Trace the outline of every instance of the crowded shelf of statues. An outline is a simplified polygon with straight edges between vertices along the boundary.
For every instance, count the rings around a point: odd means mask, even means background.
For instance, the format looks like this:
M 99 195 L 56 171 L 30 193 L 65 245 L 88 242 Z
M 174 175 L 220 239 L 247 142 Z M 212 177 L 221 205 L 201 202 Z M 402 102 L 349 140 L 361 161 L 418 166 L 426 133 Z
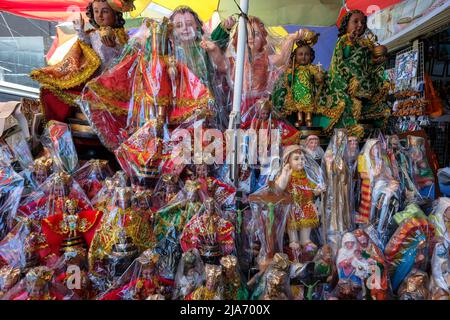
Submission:
M 450 296 L 450 199 L 440 190 L 440 171 L 448 185 L 449 174 L 435 157 L 429 137 L 421 126 L 445 112 L 445 104 L 418 64 L 416 73 L 406 68 L 411 61 L 420 61 L 421 46 L 392 55 L 367 26 L 367 18 L 360 10 L 349 11 L 341 20 L 332 58 L 327 69 L 314 58 L 320 34 L 303 27 L 285 37 L 272 33 L 262 20 L 252 15 L 245 18 L 248 38 L 244 47 L 243 80 L 238 79 L 238 17 L 225 18 L 210 34 L 205 32 L 199 16 L 189 7 L 178 7 L 167 19 L 146 19 L 131 33 L 125 30 L 123 15 L 130 7 L 113 5 L 108 1 L 95 0 L 88 5 L 86 16 L 73 22 L 78 38 L 61 62 L 31 71 L 30 77 L 40 84 L 39 99 L 5 103 L 3 108 L 10 115 L 3 120 L 0 144 L 0 300 L 448 300 Z M 236 82 L 243 92 L 237 104 L 235 98 Z

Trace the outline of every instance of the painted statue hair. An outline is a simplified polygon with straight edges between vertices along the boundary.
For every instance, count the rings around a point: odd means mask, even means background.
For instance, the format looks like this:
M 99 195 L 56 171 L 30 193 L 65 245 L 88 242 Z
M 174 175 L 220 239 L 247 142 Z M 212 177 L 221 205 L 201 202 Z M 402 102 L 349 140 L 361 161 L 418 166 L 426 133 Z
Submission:
M 347 30 L 348 24 L 353 14 L 359 14 L 363 15 L 364 19 L 364 23 L 365 27 L 364 28 L 364 32 L 366 31 L 367 27 L 367 16 L 360 10 L 352 10 L 348 12 L 347 13 L 342 19 L 341 22 L 339 29 L 339 32 L 338 37 L 340 37 L 346 34 L 347 34 Z
M 310 49 L 311 57 L 311 63 L 313 63 L 316 57 L 316 54 L 314 49 L 310 46 L 304 42 L 298 40 L 296 49 L 291 53 L 291 60 L 294 59 L 295 59 L 296 53 L 298 49 L 303 47 L 307 47 Z
M 100 26 L 95 22 L 94 15 L 93 3 L 96 2 L 107 2 L 107 0 L 92 0 L 88 5 L 86 9 L 86 15 L 89 19 L 89 23 L 96 28 L 100 28 Z M 120 28 L 124 27 L 125 23 L 122 12 L 115 11 L 111 8 L 114 11 L 115 15 L 115 24 L 112 28 Z
M 177 14 L 183 14 L 188 13 L 192 14 L 198 26 L 198 31 L 200 31 L 202 35 L 204 33 L 202 28 L 203 26 L 203 22 L 199 17 L 197 13 L 191 8 L 188 6 L 177 6 L 179 7 L 175 8 L 169 18 L 170 21 L 173 22 L 174 18 Z

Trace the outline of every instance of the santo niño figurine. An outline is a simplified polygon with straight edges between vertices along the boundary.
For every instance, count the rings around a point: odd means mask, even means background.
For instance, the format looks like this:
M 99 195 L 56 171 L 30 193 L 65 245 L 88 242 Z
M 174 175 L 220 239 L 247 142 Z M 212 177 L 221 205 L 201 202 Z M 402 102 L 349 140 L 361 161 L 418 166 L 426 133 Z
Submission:
M 313 125 L 322 127 L 325 133 L 332 133 L 333 128 L 346 128 L 350 134 L 361 138 L 364 134 L 364 129 L 359 120 L 370 120 L 376 126 L 381 127 L 385 125 L 390 113 L 386 101 L 390 85 L 384 76 L 384 66 L 386 51 L 386 47 L 377 44 L 376 38 L 367 27 L 367 17 L 360 10 L 352 10 L 346 14 L 342 20 L 339 30 L 339 37 L 334 52 L 325 85 L 317 100 L 317 114 L 313 120 Z
M 124 28 L 125 23 L 122 12 L 132 10 L 132 0 L 121 0 L 122 7 L 118 7 L 116 0 L 92 0 L 87 7 L 86 15 L 94 29 L 85 31 L 85 23 L 82 17 L 74 22 L 75 28 L 78 34 L 78 40 L 72 47 L 62 61 L 54 65 L 31 71 L 30 77 L 37 81 L 41 84 L 41 101 L 47 120 L 65 121 L 71 114 L 77 106 L 76 101 L 79 97 L 85 84 L 103 70 L 120 54 L 123 47 L 129 40 Z
M 285 72 L 284 79 L 284 88 L 281 90 L 285 92 L 285 97 L 283 113 L 288 116 L 292 114 L 296 114 L 295 125 L 297 127 L 303 126 L 312 127 L 312 115 L 315 110 L 315 98 L 316 94 L 320 89 L 324 81 L 324 73 L 319 65 L 312 65 L 315 58 L 315 52 L 312 47 L 317 43 L 319 35 L 309 30 L 304 30 L 305 34 L 303 39 L 296 42 L 297 46 L 293 51 L 291 55 L 291 67 Z
M 296 253 L 302 246 L 306 254 L 316 250 L 317 246 L 311 241 L 310 237 L 311 229 L 319 226 L 319 219 L 318 210 L 314 202 L 314 197 L 322 192 L 320 185 L 320 181 L 313 181 L 306 171 L 305 168 L 306 159 L 305 154 L 299 145 L 292 145 L 284 148 L 283 163 L 283 168 L 281 173 L 278 177 L 275 182 L 277 189 L 281 191 L 287 191 L 292 197 L 292 208 L 287 223 L 287 231 L 289 236 L 290 246 Z M 311 164 L 316 164 L 319 177 L 320 175 L 320 168 L 311 158 Z

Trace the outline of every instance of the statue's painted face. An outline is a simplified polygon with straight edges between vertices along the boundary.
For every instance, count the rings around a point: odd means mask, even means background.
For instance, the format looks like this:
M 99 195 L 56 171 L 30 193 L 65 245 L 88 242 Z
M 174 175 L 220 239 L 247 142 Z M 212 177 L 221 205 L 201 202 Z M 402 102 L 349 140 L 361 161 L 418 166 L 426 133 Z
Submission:
M 295 59 L 297 64 L 302 65 L 307 65 L 313 62 L 311 61 L 312 57 L 311 50 L 308 46 L 303 46 L 296 49 L 296 54 Z
M 303 152 L 299 151 L 291 154 L 289 158 L 289 163 L 291 168 L 296 171 L 300 171 L 304 169 L 305 163 L 306 160 L 304 155 Z
M 196 33 L 199 27 L 193 15 L 188 12 L 183 13 L 178 13 L 173 17 L 174 31 L 178 39 L 184 42 L 194 41 L 196 38 Z
M 97 24 L 101 27 L 113 27 L 115 24 L 116 20 L 115 13 L 111 7 L 110 7 L 106 1 L 94 1 L 93 4 L 94 19 Z
M 206 178 L 208 175 L 208 170 L 207 165 L 197 165 L 195 169 L 196 170 L 196 174 L 197 178 Z
M 265 107 L 261 107 L 260 111 L 259 112 L 259 118 L 262 120 L 268 120 L 270 116 L 271 112 L 270 108 Z
M 347 28 L 347 33 L 351 33 L 354 31 L 356 31 L 357 36 L 361 36 L 364 32 L 365 28 L 365 18 L 363 14 L 359 13 L 353 13 L 348 23 Z
M 262 50 L 263 48 L 263 36 L 260 29 L 259 30 L 259 26 L 256 22 L 251 25 L 247 24 L 248 40 L 248 44 L 250 48 L 253 52 L 258 52 Z
M 352 250 L 355 246 L 355 242 L 353 241 L 346 241 L 344 244 L 345 248 L 348 250 Z
M 309 150 L 314 151 L 319 147 L 319 142 L 320 142 L 318 137 L 314 136 L 313 136 L 308 137 L 308 138 L 306 146 Z
M 358 139 L 355 137 L 349 137 L 348 140 L 348 148 L 350 153 L 353 154 L 357 151 L 358 145 Z

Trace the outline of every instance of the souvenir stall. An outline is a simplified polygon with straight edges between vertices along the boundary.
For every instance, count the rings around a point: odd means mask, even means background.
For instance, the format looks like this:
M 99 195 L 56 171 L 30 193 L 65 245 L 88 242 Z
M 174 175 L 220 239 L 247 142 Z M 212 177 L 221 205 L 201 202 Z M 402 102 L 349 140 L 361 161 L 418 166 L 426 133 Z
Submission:
M 125 29 L 125 19 L 143 13 L 150 1 L 78 0 L 82 11 L 73 22 L 76 40 L 64 43 L 66 53 L 29 75 L 40 83 L 40 99 L 36 104 L 20 102 L 1 105 L 0 135 L 0 300 L 445 300 L 449 299 L 450 198 L 441 197 L 436 175 L 440 165 L 433 153 L 433 139 L 416 129 L 426 129 L 437 114 L 429 111 L 428 94 L 435 95 L 436 87 L 427 86 L 426 46 L 419 42 L 404 48 L 393 48 L 390 62 L 387 42 L 373 30 L 367 1 L 339 1 L 317 2 L 313 10 L 329 10 L 319 19 L 310 14 L 286 17 L 285 23 L 300 25 L 337 25 L 338 35 L 328 69 L 314 59 L 321 34 L 311 27 L 291 28 L 288 34 L 273 33 L 275 5 L 243 0 L 239 9 L 232 1 L 221 1 L 210 8 L 201 1 L 179 1 L 164 17 L 146 18 L 131 32 Z M 39 12 L 48 11 L 47 19 L 65 18 L 60 1 L 47 1 Z M 0 7 L 24 16 L 38 15 L 34 1 L 28 0 L 29 7 Z M 221 22 L 210 32 L 203 26 L 217 8 L 222 9 Z M 93 154 L 80 149 L 80 138 L 96 139 Z M 311 2 L 281 1 L 283 8 L 309 8 Z M 410 1 L 379 1 L 380 8 L 390 9 Z M 73 284 L 74 265 L 79 277 Z

